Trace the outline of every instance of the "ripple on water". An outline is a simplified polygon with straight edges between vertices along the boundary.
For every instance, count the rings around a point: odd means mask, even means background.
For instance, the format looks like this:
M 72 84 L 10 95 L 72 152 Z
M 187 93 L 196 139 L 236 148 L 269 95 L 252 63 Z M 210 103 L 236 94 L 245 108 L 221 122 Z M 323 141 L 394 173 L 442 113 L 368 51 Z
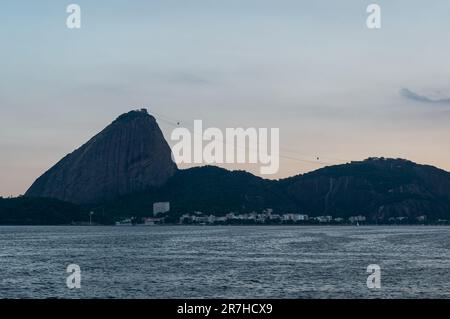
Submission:
M 324 227 L 260 226 L 228 227 L 163 226 L 159 227 L 0 227 L 0 297 L 19 298 L 236 298 L 450 298 L 450 227 Z M 82 270 L 82 289 L 69 291 L 66 286 L 66 266 L 71 263 L 78 263 Z M 375 291 L 366 288 L 366 266 L 375 263 L 382 267 L 382 289 Z

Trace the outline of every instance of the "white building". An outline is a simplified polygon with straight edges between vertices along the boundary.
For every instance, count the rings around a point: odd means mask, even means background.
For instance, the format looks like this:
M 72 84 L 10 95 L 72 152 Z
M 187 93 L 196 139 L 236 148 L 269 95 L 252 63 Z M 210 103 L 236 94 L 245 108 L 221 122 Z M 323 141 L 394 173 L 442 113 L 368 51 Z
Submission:
M 364 222 L 366 221 L 366 217 L 361 215 L 357 216 L 351 216 L 349 219 L 349 220 L 351 223 L 360 222 Z
M 195 216 L 193 219 L 194 222 L 199 223 L 208 223 L 209 219 L 209 217 L 207 216 Z
M 160 218 L 156 218 L 146 217 L 148 218 L 144 218 L 144 225 L 148 226 L 153 225 L 159 224 L 160 223 L 164 220 Z
M 213 215 L 209 215 L 208 219 L 208 223 L 212 224 L 217 220 L 215 216 Z
M 195 217 L 190 215 L 190 214 L 183 214 L 180 218 L 179 222 L 180 224 L 188 222 L 188 223 L 193 221 L 193 217 Z
M 155 216 L 160 213 L 165 213 L 170 211 L 170 202 L 157 202 L 153 204 L 153 215 Z
M 114 224 L 117 226 L 131 226 L 132 224 L 132 219 L 123 219 L 125 220 L 118 221 Z
M 328 223 L 332 221 L 333 217 L 331 216 L 319 216 L 315 218 L 315 220 L 321 223 Z
M 427 220 L 427 216 L 426 215 L 423 215 L 416 217 L 416 220 L 420 222 L 425 222 Z
M 283 214 L 282 216 L 282 220 L 285 221 L 295 221 L 296 217 L 295 216 L 297 215 L 293 214 Z
M 237 219 L 237 218 L 234 212 L 229 212 L 231 213 L 226 214 L 226 218 L 229 220 L 233 219 Z

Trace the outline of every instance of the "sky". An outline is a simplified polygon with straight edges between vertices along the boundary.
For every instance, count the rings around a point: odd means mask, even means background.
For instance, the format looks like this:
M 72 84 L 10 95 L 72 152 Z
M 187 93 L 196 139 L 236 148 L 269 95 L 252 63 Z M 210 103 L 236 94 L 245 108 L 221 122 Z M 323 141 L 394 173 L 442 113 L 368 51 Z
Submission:
M 37 1 L 11 0 L 0 3 L 0 196 L 15 196 L 24 193 L 34 180 L 63 157 L 81 145 L 123 113 L 136 108 L 147 107 L 150 111 L 188 126 L 196 119 L 202 119 L 205 127 L 249 127 L 280 128 L 280 172 L 269 178 L 281 178 L 313 170 L 328 164 L 338 164 L 373 156 L 398 157 L 450 170 L 450 41 L 450 2 L 445 0 L 425 1 L 409 0 L 377 1 L 381 8 L 381 29 L 368 29 L 366 7 L 374 1 L 228 0 L 139 0 L 129 1 L 107 0 Z M 66 28 L 66 6 L 76 2 L 81 8 L 81 29 Z M 174 127 L 156 117 L 167 140 Z M 259 166 L 227 165 L 231 169 L 245 169 L 258 175 Z

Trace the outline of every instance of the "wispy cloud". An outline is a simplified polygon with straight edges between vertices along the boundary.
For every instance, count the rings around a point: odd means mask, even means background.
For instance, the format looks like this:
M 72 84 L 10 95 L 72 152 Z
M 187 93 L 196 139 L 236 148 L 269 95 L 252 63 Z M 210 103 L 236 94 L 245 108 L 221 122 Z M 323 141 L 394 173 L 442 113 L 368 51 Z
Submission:
M 421 94 L 416 93 L 406 88 L 402 88 L 400 91 L 400 95 L 404 97 L 405 98 L 416 101 L 425 103 L 442 104 L 450 104 L 450 98 L 437 98 Z

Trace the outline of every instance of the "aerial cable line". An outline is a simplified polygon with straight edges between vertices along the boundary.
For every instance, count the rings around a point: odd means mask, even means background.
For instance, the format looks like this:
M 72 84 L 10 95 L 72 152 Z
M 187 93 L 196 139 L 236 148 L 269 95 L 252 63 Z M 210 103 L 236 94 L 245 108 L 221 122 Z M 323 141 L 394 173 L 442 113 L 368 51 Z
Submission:
M 301 158 L 280 154 L 280 158 L 283 158 L 289 160 L 307 163 L 313 164 L 326 165 L 333 165 L 340 164 L 336 162 L 349 162 L 345 160 L 339 159 L 335 162 L 331 162 L 325 161 L 320 160 L 320 157 L 314 156 L 309 156 L 298 153 L 294 151 L 286 151 L 295 154 L 302 157 L 314 157 L 317 159 L 315 160 L 301 159 Z M 179 127 L 182 122 L 184 121 L 174 120 L 164 115 L 152 111 L 151 114 L 155 116 L 159 120 L 165 123 L 175 127 Z M 233 144 L 233 146 L 250 151 L 251 150 L 256 151 L 248 146 L 242 147 Z M 216 139 L 224 145 L 231 145 L 230 143 L 225 141 L 222 139 Z M 324 156 L 323 158 L 333 159 L 334 158 Z M 195 135 L 199 136 L 198 134 L 194 132 Z M 284 149 L 282 146 L 280 149 Z

